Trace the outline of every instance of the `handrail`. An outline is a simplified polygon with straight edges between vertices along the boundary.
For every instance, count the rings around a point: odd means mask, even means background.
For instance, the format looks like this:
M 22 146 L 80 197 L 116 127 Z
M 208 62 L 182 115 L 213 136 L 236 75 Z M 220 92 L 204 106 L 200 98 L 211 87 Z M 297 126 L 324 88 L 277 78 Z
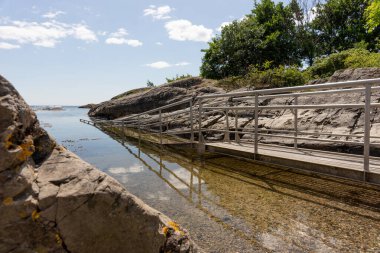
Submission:
M 258 106 L 257 108 L 261 110 L 266 109 L 272 110 L 279 109 L 322 109 L 343 108 L 365 108 L 365 104 L 327 104 L 325 105 L 286 105 L 280 106 L 282 105 L 274 106 Z M 229 106 L 231 107 L 225 106 L 227 107 L 203 107 L 203 109 L 208 110 L 214 110 L 212 109 L 221 110 L 232 110 L 230 111 L 239 110 L 255 110 L 256 106 Z M 380 103 L 373 103 L 372 102 L 371 107 L 380 107 Z
M 375 79 L 371 79 L 359 80 L 349 81 L 337 82 L 318 84 L 308 85 L 289 87 L 278 88 L 266 89 L 250 91 L 236 92 L 234 93 L 216 94 L 199 96 L 199 98 L 210 98 L 225 97 L 242 96 L 246 95 L 265 94 L 281 93 L 288 92 L 303 91 L 301 90 L 315 89 L 342 88 L 352 87 L 355 86 L 372 85 L 380 82 L 380 77 Z
M 346 144 L 358 144 L 364 146 L 363 159 L 363 165 L 364 177 L 369 170 L 370 145 L 380 146 L 379 144 L 371 142 L 371 109 L 380 107 L 380 102 L 371 101 L 371 92 L 380 90 L 380 78 L 371 79 L 347 81 L 279 88 L 266 89 L 258 90 L 194 96 L 150 110 L 140 113 L 110 121 L 99 121 L 95 123 L 116 125 L 120 127 L 126 127 L 138 129 L 140 138 L 141 130 L 148 131 L 159 135 L 161 145 L 163 143 L 163 135 L 191 136 L 189 143 L 193 143 L 195 134 L 197 134 L 199 147 L 205 146 L 207 132 L 214 131 L 224 133 L 224 141 L 230 141 L 231 134 L 235 133 L 235 141 L 240 143 L 240 134 L 254 134 L 254 155 L 258 154 L 259 136 L 275 137 L 294 140 L 294 148 L 298 148 L 297 140 L 328 142 Z M 330 135 L 322 133 L 307 133 L 298 130 L 298 110 L 319 109 L 362 109 L 364 113 L 364 134 L 360 135 L 354 134 L 346 135 L 342 134 L 338 136 L 350 138 L 362 138 L 358 140 L 347 140 L 322 139 L 307 137 L 302 137 L 302 135 L 314 134 L 319 136 Z M 283 131 L 272 129 L 259 130 L 259 117 L 262 117 L 265 110 L 291 110 L 294 115 L 294 131 Z M 358 100 L 353 103 L 321 104 L 303 101 L 304 105 L 299 103 L 299 98 L 304 96 L 336 94 L 339 93 L 364 93 L 364 103 Z M 238 117 L 242 115 L 240 111 L 247 111 L 254 121 L 254 128 L 239 127 Z M 280 105 L 275 104 L 269 105 L 258 101 L 264 99 L 282 98 L 280 97 L 289 97 L 294 98 L 290 104 Z M 210 121 L 223 119 L 225 117 L 225 129 L 209 129 Z M 185 104 L 189 104 L 185 108 L 172 112 L 164 112 L 166 109 Z M 181 129 L 172 123 L 184 120 L 185 126 Z M 220 115 L 212 120 L 207 115 Z M 243 102 L 247 100 L 252 100 L 252 102 L 245 103 L 236 104 L 236 102 Z M 230 128 L 232 126 L 231 117 L 235 118 L 234 127 Z M 264 133 L 269 132 L 282 132 L 283 134 Z M 170 129 L 173 125 L 177 129 Z M 184 119 L 188 115 L 189 119 Z

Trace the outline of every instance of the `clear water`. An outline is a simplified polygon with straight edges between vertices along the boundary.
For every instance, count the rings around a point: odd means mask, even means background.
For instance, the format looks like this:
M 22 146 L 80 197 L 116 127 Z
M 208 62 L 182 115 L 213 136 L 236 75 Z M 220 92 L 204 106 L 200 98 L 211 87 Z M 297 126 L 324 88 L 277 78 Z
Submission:
M 181 155 L 179 151 L 167 150 L 154 146 L 138 146 L 133 141 L 122 140 L 106 134 L 96 128 L 79 122 L 80 118 L 87 119 L 87 110 L 66 106 L 64 111 L 41 111 L 37 112 L 41 125 L 56 138 L 59 143 L 65 146 L 88 162 L 117 179 L 131 192 L 156 209 L 161 211 L 187 228 L 191 234 L 194 241 L 207 252 L 380 252 L 380 188 L 327 177 L 315 176 L 257 165 L 250 161 L 218 156 L 208 156 L 204 159 Z

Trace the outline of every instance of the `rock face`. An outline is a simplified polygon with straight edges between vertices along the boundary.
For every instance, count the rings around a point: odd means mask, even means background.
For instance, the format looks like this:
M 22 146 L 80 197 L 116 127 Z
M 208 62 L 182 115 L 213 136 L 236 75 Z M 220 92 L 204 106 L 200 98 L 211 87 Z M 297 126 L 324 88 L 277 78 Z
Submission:
M 336 71 L 329 79 L 328 81 L 330 82 L 334 82 L 352 80 L 357 80 L 368 79 L 379 78 L 380 76 L 380 68 L 358 68 L 356 69 L 348 69 Z
M 88 104 L 77 107 L 79 108 L 83 108 L 90 109 L 96 106 L 96 104 L 91 104 L 93 103 L 89 104 Z
M 186 232 L 164 215 L 146 205 L 140 200 L 129 193 L 115 180 L 83 161 L 71 152 L 56 144 L 39 125 L 36 116 L 9 82 L 0 76 L 0 253 L 11 252 L 153 252 L 195 252 L 199 251 L 189 238 Z
M 223 92 L 223 89 L 213 87 L 212 85 L 214 81 L 204 79 L 196 77 L 189 78 L 177 81 L 150 89 L 145 89 L 135 90 L 136 92 L 129 93 L 127 92 L 125 96 L 118 96 L 110 100 L 94 106 L 89 112 L 89 116 L 96 117 L 100 117 L 108 119 L 115 119 L 130 114 L 140 113 L 146 111 L 172 103 L 176 102 L 195 95 L 218 92 Z M 171 109 L 181 109 L 181 106 Z

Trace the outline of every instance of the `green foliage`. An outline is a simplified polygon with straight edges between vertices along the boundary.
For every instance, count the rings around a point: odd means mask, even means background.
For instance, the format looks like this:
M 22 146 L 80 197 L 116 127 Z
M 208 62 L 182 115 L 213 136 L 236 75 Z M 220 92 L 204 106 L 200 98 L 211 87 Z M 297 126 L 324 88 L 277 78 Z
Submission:
M 370 31 L 373 31 L 380 26 L 380 0 L 372 0 L 371 4 L 366 8 L 365 12 L 367 20 L 367 26 Z
M 167 83 L 169 83 L 180 80 L 192 77 L 192 75 L 188 74 L 180 75 L 180 77 L 177 73 L 176 77 L 172 78 L 166 78 Z
M 312 78 L 323 78 L 331 76 L 336 70 L 351 68 L 376 67 L 380 67 L 380 53 L 374 53 L 360 47 L 348 50 L 337 53 L 332 54 L 326 57 L 322 57 L 317 60 L 313 66 L 309 67 L 306 71 Z
M 219 79 L 231 76 L 245 75 L 249 70 L 249 66 L 254 65 L 261 66 L 264 62 L 268 61 L 272 62 L 273 66 L 300 64 L 300 53 L 298 45 L 294 39 L 296 30 L 292 10 L 289 6 L 285 6 L 281 3 L 276 4 L 271 0 L 262 0 L 262 3 L 256 4 L 251 14 L 241 21 L 235 21 L 230 25 L 223 27 L 221 35 L 214 38 L 209 44 L 209 49 L 202 50 L 205 54 L 202 60 L 201 75 L 207 78 Z
M 291 8 L 296 25 L 295 26 L 296 31 L 294 39 L 297 44 L 301 59 L 305 60 L 310 67 L 314 62 L 314 58 L 320 53 L 320 48 L 318 43 L 314 43 L 317 41 L 317 32 L 312 25 L 313 16 L 315 15 L 315 11 L 314 7 L 319 0 L 291 0 L 289 4 L 290 8 Z
M 380 53 L 372 53 L 366 50 L 354 49 L 349 51 L 351 52 L 347 57 L 344 62 L 345 64 L 345 68 L 352 68 L 373 67 L 380 67 Z
M 233 77 L 229 77 L 219 80 L 218 81 L 215 86 L 222 88 L 226 91 L 228 92 L 244 87 L 248 87 L 249 85 L 247 81 L 244 77 L 238 76 L 231 76 Z
M 380 33 L 379 29 L 377 29 L 370 31 L 366 28 L 367 20 L 365 12 L 369 5 L 371 0 L 329 0 L 324 4 L 318 4 L 316 8 L 316 17 L 312 23 L 312 27 L 316 30 L 318 35 L 315 42 L 321 46 L 321 55 L 329 55 L 329 54 L 353 48 L 355 43 L 362 41 L 368 42 L 368 49 L 372 49 L 376 48 L 376 38 L 378 38 Z
M 318 4 L 310 4 L 308 0 L 291 0 L 287 6 L 280 2 L 276 4 L 273 0 L 263 0 L 256 4 L 250 14 L 244 19 L 223 27 L 221 34 L 210 41 L 208 49 L 202 50 L 205 54 L 202 60 L 201 76 L 214 79 L 221 79 L 233 76 L 245 76 L 252 65 L 261 70 L 266 68 L 262 65 L 267 61 L 271 62 L 273 67 L 298 65 L 305 60 L 311 67 L 316 59 L 333 54 L 327 62 L 319 60 L 316 75 L 321 76 L 327 76 L 344 66 L 345 53 L 335 55 L 335 53 L 353 48 L 362 41 L 363 48 L 375 52 L 380 50 L 380 0 L 331 0 L 321 1 L 315 0 Z
M 154 83 L 149 80 L 147 82 L 147 87 L 151 88 L 154 87 Z
M 257 89 L 268 88 L 274 88 L 294 86 L 303 85 L 308 81 L 306 77 L 302 71 L 301 72 L 297 66 L 286 67 L 282 65 L 276 68 L 261 70 L 255 67 L 252 67 L 249 72 L 244 78 L 246 83 L 253 87 Z
M 274 68 L 261 69 L 254 67 L 250 67 L 248 73 L 244 76 L 238 76 L 225 78 L 218 81 L 217 86 L 223 88 L 227 91 L 229 91 L 244 87 L 252 87 L 256 89 L 271 88 L 287 87 L 291 86 L 304 85 L 308 80 L 307 76 L 296 66 L 286 67 L 282 65 Z

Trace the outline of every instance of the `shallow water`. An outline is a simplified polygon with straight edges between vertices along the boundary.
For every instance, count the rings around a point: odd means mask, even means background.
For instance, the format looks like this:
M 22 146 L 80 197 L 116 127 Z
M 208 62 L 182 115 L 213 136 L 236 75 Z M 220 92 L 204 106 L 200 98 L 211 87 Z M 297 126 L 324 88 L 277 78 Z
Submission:
M 182 152 L 164 149 L 154 146 L 139 146 L 131 140 L 122 140 L 112 135 L 108 135 L 93 127 L 79 122 L 79 118 L 87 118 L 85 110 L 67 106 L 65 111 L 37 111 L 41 123 L 59 142 L 84 159 L 120 181 L 130 191 L 148 204 L 169 216 L 188 229 L 196 243 L 208 252 L 380 252 L 380 188 L 328 177 L 314 176 L 287 170 L 283 170 L 257 165 L 247 160 L 209 155 L 203 158 L 180 155 Z

